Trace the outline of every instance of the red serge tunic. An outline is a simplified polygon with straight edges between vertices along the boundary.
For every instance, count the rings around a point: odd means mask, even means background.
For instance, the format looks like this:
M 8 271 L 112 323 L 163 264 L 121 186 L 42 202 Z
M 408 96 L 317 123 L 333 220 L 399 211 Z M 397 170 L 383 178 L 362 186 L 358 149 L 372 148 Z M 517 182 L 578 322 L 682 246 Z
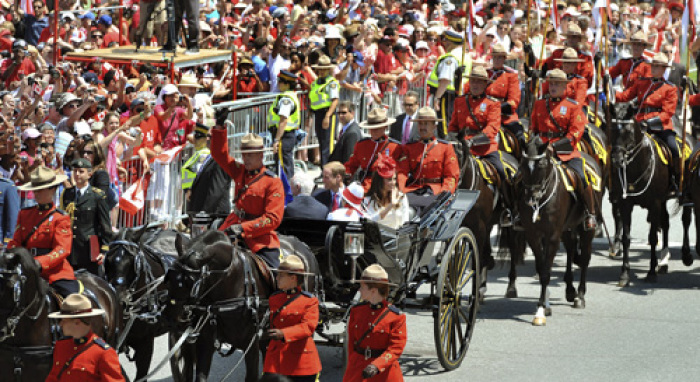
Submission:
M 587 121 L 580 106 L 570 100 L 566 99 L 545 98 L 536 101 L 534 105 L 531 120 L 530 131 L 535 135 L 539 135 L 544 143 L 555 142 L 563 138 L 568 138 L 571 142 L 573 149 L 571 153 L 565 154 L 557 154 L 561 161 L 566 162 L 574 158 L 580 158 L 581 156 L 577 146 L 583 135 Z M 552 116 L 556 122 L 556 125 L 552 120 Z

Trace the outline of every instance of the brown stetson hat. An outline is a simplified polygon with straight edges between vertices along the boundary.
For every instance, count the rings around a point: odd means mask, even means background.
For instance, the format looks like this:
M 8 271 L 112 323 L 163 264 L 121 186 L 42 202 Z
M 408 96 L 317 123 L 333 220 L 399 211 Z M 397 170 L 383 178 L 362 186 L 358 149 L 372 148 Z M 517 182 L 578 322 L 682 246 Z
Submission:
M 364 282 L 368 283 L 385 284 L 391 286 L 397 286 L 397 284 L 391 283 L 388 278 L 388 274 L 382 266 L 378 264 L 372 264 L 363 270 L 361 277 L 357 282 L 360 283 Z
M 360 123 L 360 127 L 364 129 L 372 129 L 383 128 L 392 124 L 395 122 L 395 118 L 388 118 L 386 110 L 382 107 L 378 107 L 373 109 L 368 113 L 367 118 L 365 122 Z
M 313 273 L 306 272 L 305 266 L 303 262 L 300 257 L 296 255 L 290 254 L 285 257 L 282 261 L 277 269 L 273 269 L 273 271 L 280 272 L 284 272 L 292 274 L 304 275 L 305 276 L 309 275 L 313 275 Z
M 54 170 L 42 165 L 30 173 L 30 182 L 24 184 L 18 187 L 19 190 L 24 191 L 34 191 L 53 187 L 58 185 L 68 179 L 67 175 L 60 174 L 59 176 Z
M 575 49 L 569 47 L 565 49 L 563 53 L 561 58 L 557 58 L 553 59 L 556 61 L 563 62 L 584 62 L 584 60 L 579 58 L 577 53 Z
M 264 141 L 262 137 L 258 135 L 253 133 L 249 133 L 242 137 L 240 147 L 237 151 L 239 153 L 245 153 L 262 152 L 265 150 L 264 145 Z
M 75 318 L 83 318 L 96 316 L 100 316 L 104 314 L 104 310 L 92 307 L 92 304 L 86 295 L 74 293 L 67 296 L 61 305 L 59 312 L 50 313 L 48 317 L 52 319 Z

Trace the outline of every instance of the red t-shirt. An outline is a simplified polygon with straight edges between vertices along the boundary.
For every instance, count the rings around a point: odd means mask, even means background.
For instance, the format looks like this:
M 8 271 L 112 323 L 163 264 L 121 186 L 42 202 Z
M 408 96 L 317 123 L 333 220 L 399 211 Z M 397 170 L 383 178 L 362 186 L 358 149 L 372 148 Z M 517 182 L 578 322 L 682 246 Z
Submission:
M 142 136 L 143 136 L 141 145 L 134 150 L 137 152 L 142 148 L 146 148 L 153 149 L 156 143 L 162 142 L 159 126 L 159 121 L 155 115 L 151 115 L 151 116 L 142 121 L 139 126 L 142 132 Z
M 108 32 L 104 37 L 103 43 L 101 47 L 102 48 L 107 48 L 111 42 L 119 42 L 120 37 L 118 32 Z M 122 35 L 121 38 L 121 45 L 129 45 L 129 41 L 126 37 Z
M 393 54 L 386 54 L 381 50 L 377 50 L 377 57 L 374 66 L 375 72 L 379 74 L 387 74 L 398 68 L 400 64 L 398 62 L 395 58 Z M 386 82 L 380 84 L 380 88 L 382 92 L 386 91 Z
M 47 43 L 50 38 L 53 37 L 53 32 L 54 32 L 53 28 L 49 27 L 47 27 L 42 30 L 38 42 L 42 42 Z M 65 28 L 59 28 L 59 35 L 61 39 L 65 41 L 66 39 L 66 32 Z
M 9 76 L 5 82 L 5 87 L 9 87 L 11 83 L 15 81 L 19 81 L 19 75 L 22 74 L 26 76 L 36 71 L 36 67 L 29 58 L 25 58 L 17 68 L 16 66 L 14 72 Z M 4 73 L 10 66 L 13 62 L 13 60 L 5 60 L 0 68 L 0 73 Z

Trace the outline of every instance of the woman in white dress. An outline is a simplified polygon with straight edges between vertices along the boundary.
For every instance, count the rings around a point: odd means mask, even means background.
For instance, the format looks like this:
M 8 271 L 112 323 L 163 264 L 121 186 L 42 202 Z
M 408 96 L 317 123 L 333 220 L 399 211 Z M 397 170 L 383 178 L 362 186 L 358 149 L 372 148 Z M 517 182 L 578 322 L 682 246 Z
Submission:
M 377 161 L 377 170 L 373 173 L 371 186 L 365 198 L 364 202 L 367 212 L 367 216 L 374 221 L 391 228 L 397 229 L 409 220 L 409 214 L 410 208 L 407 199 L 404 194 L 400 192 L 397 186 L 396 167 L 396 162 L 390 157 L 381 155 Z

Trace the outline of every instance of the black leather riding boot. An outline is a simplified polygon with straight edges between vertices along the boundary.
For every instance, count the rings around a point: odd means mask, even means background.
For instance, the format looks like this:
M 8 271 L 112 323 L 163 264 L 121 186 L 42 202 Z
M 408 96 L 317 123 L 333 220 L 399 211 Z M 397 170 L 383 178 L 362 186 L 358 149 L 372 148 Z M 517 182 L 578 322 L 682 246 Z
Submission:
M 586 212 L 586 216 L 584 222 L 584 229 L 588 231 L 595 230 L 597 226 L 594 193 L 593 187 L 590 185 L 583 185 L 582 195 L 585 204 Z
M 679 191 L 680 171 L 680 161 L 681 159 L 677 157 L 672 158 L 671 166 L 669 166 L 670 174 L 670 181 L 669 198 L 679 197 L 680 195 Z

